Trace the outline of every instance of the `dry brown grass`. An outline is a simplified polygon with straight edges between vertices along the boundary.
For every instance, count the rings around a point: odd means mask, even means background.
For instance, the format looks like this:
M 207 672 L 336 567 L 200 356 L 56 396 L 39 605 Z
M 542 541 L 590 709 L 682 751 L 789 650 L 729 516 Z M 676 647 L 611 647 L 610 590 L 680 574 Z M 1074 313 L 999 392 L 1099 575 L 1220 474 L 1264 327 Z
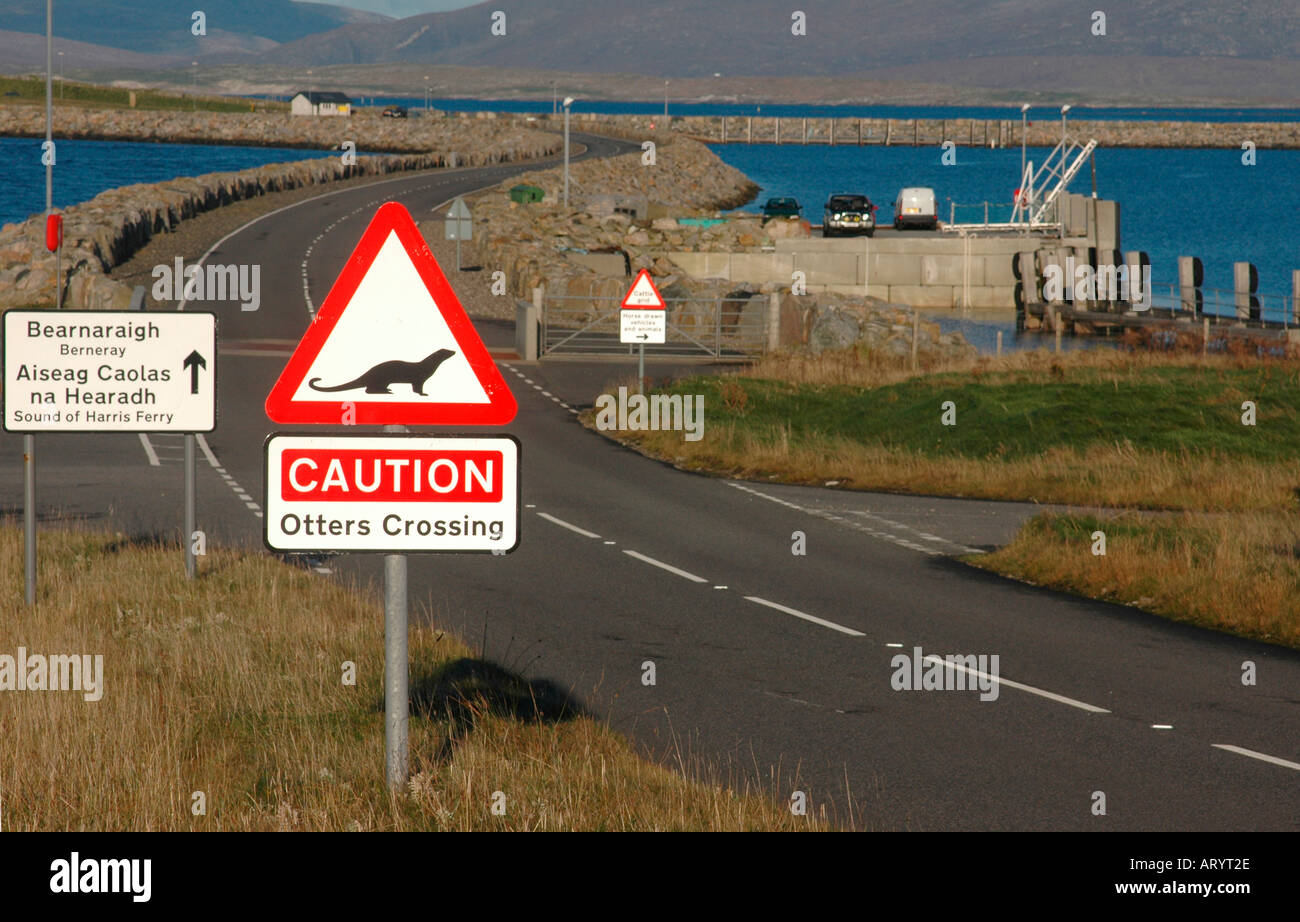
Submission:
M 1282 465 L 1234 461 L 1231 476 L 1226 476 L 1222 462 L 1213 458 L 1148 454 L 1123 444 L 1088 447 L 1084 452 L 1071 448 L 1049 449 L 1037 457 L 1018 459 L 937 458 L 916 452 L 827 436 L 804 442 L 792 440 L 789 430 L 778 427 L 759 431 L 726 423 L 709 423 L 702 440 L 687 443 L 679 432 L 647 431 L 613 431 L 603 433 L 644 453 L 689 470 L 739 478 L 819 485 L 834 479 L 840 488 L 985 499 L 1153 509 L 1268 510 L 1290 505 L 1300 478 L 1300 463 Z M 580 418 L 591 427 L 594 414 L 587 412 Z
M 966 558 L 973 565 L 1046 586 L 1136 607 L 1173 619 L 1300 649 L 1300 517 L 1293 514 L 1213 515 L 1182 513 L 1140 518 L 1133 515 L 1110 517 L 1043 515 L 1031 520 L 1011 544 L 993 553 Z M 1094 556 L 1091 535 L 1098 529 L 1106 534 L 1106 555 Z
M 135 545 L 106 535 L 47 529 L 42 535 L 39 604 L 29 609 L 22 603 L 22 534 L 10 527 L 0 531 L 0 654 L 100 653 L 104 656 L 104 695 L 89 703 L 77 692 L 0 691 L 0 792 L 5 830 L 810 829 L 830 826 L 825 817 L 794 817 L 776 799 L 685 779 L 679 772 L 641 759 L 624 739 L 596 720 L 571 713 L 520 716 L 500 698 L 529 684 L 479 660 L 463 644 L 438 630 L 411 630 L 412 694 L 428 693 L 411 724 L 412 782 L 404 796 L 390 797 L 383 784 L 382 616 L 378 605 L 341 586 L 265 555 L 216 551 L 204 560 L 200 580 L 185 580 L 179 549 Z M 357 685 L 341 684 L 343 661 L 357 664 Z M 206 794 L 207 815 L 192 814 L 192 793 Z M 506 815 L 492 815 L 493 792 L 506 794 Z M 709 778 L 707 767 L 683 758 L 680 767 Z M 458 685 L 447 678 L 469 670 L 481 678 Z

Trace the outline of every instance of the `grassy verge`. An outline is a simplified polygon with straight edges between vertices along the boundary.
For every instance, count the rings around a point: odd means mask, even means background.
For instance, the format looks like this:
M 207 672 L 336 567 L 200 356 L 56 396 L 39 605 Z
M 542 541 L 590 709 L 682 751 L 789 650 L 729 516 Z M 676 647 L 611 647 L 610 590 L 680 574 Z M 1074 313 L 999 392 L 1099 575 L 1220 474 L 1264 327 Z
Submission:
M 150 110 L 193 110 L 220 112 L 248 112 L 254 104 L 259 111 L 287 111 L 289 107 L 286 103 L 205 95 L 187 95 L 147 89 L 135 89 L 136 108 Z M 55 105 L 91 108 L 129 108 L 131 89 L 67 81 L 60 81 L 56 78 L 53 90 Z M 0 76 L 0 104 L 45 104 L 45 82 L 43 77 L 12 77 Z
M 913 375 L 883 361 L 851 352 L 833 356 L 775 358 L 740 374 L 673 381 L 663 393 L 704 395 L 706 423 L 703 439 L 688 443 L 678 431 L 610 433 L 649 454 L 691 469 L 726 475 L 804 483 L 835 481 L 847 488 L 1086 505 L 1219 511 L 1290 508 L 1300 481 L 1300 364 L 1278 360 L 1139 356 L 1100 351 L 1059 357 L 1041 353 L 978 361 L 965 368 Z M 1242 425 L 1243 402 L 1255 403 L 1256 426 Z M 950 400 L 954 425 L 944 425 L 944 409 Z
M 1169 618 L 1300 649 L 1300 519 L 1293 515 L 1206 515 L 1182 513 L 1155 517 L 1105 517 L 1050 514 L 1033 517 L 1011 544 L 991 554 L 967 558 L 970 564 L 1006 575 L 1091 597 L 1131 605 Z M 1105 555 L 1093 555 L 1094 533 L 1105 534 Z
M 137 545 L 106 534 L 51 530 L 42 533 L 40 602 L 31 609 L 22 604 L 21 533 L 0 529 L 0 654 L 103 654 L 103 693 L 93 702 L 74 691 L 0 691 L 0 793 L 6 830 L 267 830 L 806 829 L 826 826 L 825 821 L 793 817 L 775 800 L 697 782 L 639 757 L 622 737 L 576 710 L 562 690 L 480 660 L 456 639 L 436 630 L 412 628 L 412 782 L 404 796 L 390 797 L 383 783 L 382 616 L 377 605 L 338 585 L 260 554 L 212 553 L 197 581 L 184 580 L 179 549 Z M 356 684 L 343 684 L 344 662 L 355 663 Z M 505 795 L 505 815 L 490 810 L 497 790 Z M 206 814 L 194 814 L 194 791 L 206 797 Z

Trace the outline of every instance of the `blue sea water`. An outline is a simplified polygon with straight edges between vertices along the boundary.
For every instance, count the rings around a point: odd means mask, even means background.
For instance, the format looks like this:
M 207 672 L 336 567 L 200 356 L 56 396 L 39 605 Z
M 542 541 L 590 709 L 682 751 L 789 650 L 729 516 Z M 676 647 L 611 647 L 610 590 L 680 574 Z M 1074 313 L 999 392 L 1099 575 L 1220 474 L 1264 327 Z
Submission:
M 329 156 L 325 151 L 303 149 L 71 140 L 56 140 L 57 161 L 53 176 L 53 202 L 58 209 L 86 201 L 108 189 L 136 183 L 151 183 L 212 172 L 240 170 L 265 164 Z M 0 224 L 18 221 L 44 211 L 45 168 L 41 163 L 41 139 L 0 138 L 0 157 L 6 165 L 4 180 L 0 185 Z
M 1250 261 L 1259 268 L 1259 292 L 1290 295 L 1292 270 L 1300 268 L 1300 151 L 1257 151 L 1255 166 L 1243 166 L 1241 150 L 1100 149 L 1096 154 L 1098 196 L 1121 202 L 1121 245 L 1126 250 L 1144 250 L 1151 256 L 1153 281 L 1158 289 L 1177 282 L 1177 256 L 1200 256 L 1205 266 L 1205 297 L 1209 303 L 1212 289 L 1232 290 L 1234 261 Z M 992 202 L 990 220 L 1007 220 L 1020 171 L 1020 150 L 958 147 L 955 165 L 943 166 L 940 147 L 756 145 L 712 145 L 722 160 L 741 170 L 762 187 L 758 203 L 770 196 L 795 196 L 804 207 L 804 215 L 817 224 L 828 194 L 845 191 L 866 193 L 879 208 L 877 221 L 891 223 L 893 198 L 904 185 L 934 187 L 941 219 L 950 217 L 950 202 L 974 207 L 957 210 L 958 221 L 983 220 L 982 201 Z M 1071 192 L 1090 194 L 1091 175 L 1086 167 L 1071 184 Z M 1028 159 L 1040 164 L 1049 151 L 1031 147 Z

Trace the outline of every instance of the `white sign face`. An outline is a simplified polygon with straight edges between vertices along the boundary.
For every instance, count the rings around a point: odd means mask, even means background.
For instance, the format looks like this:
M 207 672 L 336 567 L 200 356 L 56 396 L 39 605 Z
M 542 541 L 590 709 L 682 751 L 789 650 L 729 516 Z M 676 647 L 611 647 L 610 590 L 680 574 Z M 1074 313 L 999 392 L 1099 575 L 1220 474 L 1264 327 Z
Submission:
M 210 432 L 215 428 L 216 316 L 206 312 L 85 311 L 7 311 L 4 316 L 3 369 L 3 426 L 9 432 Z
M 265 446 L 264 541 L 270 549 L 293 552 L 373 552 L 396 553 L 482 552 L 509 553 L 519 542 L 519 442 L 511 436 L 416 436 L 396 435 L 269 436 Z
M 620 311 L 620 343 L 639 343 L 664 344 L 666 335 L 666 311 L 662 309 L 633 309 L 625 308 Z

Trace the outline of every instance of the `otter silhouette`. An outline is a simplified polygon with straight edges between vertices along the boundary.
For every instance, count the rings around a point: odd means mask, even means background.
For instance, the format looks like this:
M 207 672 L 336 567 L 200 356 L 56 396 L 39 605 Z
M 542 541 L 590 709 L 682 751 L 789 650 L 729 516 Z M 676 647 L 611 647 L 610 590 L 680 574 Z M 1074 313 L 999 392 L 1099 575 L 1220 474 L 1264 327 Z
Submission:
M 409 362 L 397 360 L 382 362 L 348 383 L 325 387 L 317 385 L 321 378 L 317 377 L 308 382 L 312 389 L 322 392 L 335 392 L 364 387 L 367 394 L 391 394 L 391 386 L 399 383 L 409 385 L 415 394 L 425 396 L 423 386 L 445 360 L 456 354 L 454 350 L 444 349 L 437 350 L 419 362 Z

